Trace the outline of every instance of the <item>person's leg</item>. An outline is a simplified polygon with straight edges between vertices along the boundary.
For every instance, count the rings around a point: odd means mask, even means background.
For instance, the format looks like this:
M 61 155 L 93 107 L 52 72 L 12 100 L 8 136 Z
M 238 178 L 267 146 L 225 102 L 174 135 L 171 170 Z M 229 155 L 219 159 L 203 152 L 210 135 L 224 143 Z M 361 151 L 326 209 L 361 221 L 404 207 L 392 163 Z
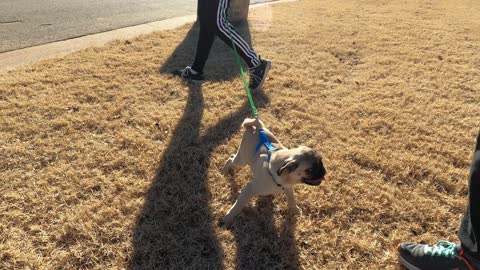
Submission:
M 208 18 L 212 16 L 212 9 L 216 9 L 215 1 L 219 0 L 210 1 L 212 0 L 198 0 L 197 11 L 197 21 L 199 25 L 199 35 L 197 43 L 197 48 L 196 52 L 195 59 L 192 66 L 187 66 L 183 69 L 175 70 L 173 73 L 174 76 L 178 76 L 184 79 L 191 81 L 200 81 L 204 80 L 203 71 L 206 62 L 215 38 L 215 29 L 211 27 L 210 18 Z
M 452 269 L 467 270 L 475 270 L 480 269 L 480 212 L 480 132 L 477 138 L 476 145 L 471 166 L 469 181 L 469 202 L 458 234 L 461 244 L 457 244 L 444 241 L 440 241 L 435 245 L 431 246 L 422 244 L 408 242 L 402 243 L 397 247 L 400 262 L 409 270 L 448 270 Z
M 480 132 L 479 132 L 471 166 L 469 181 L 469 202 L 458 234 L 462 247 L 468 254 L 477 258 L 480 258 Z
M 232 41 L 233 40 L 238 53 L 246 62 L 250 69 L 250 79 L 249 86 L 251 90 L 255 90 L 260 89 L 263 85 L 271 65 L 270 61 L 266 59 L 262 60 L 243 38 L 230 26 L 226 19 L 226 14 L 229 3 L 229 0 L 199 0 L 198 5 L 198 15 L 200 26 L 200 33 L 195 60 L 192 67 L 187 66 L 185 69 L 174 71 L 173 74 L 189 80 L 203 80 L 203 69 L 214 41 L 215 34 L 219 36 L 230 48 L 233 48 Z M 230 40 L 230 34 L 233 36 Z
M 217 36 L 226 44 L 231 48 L 233 48 L 232 39 L 238 52 L 241 58 L 245 61 L 249 68 L 254 68 L 260 65 L 261 63 L 259 56 L 241 36 L 227 20 L 227 11 L 229 4 L 230 0 L 215 0 L 218 4 L 217 8 L 213 11 L 215 11 L 215 28 Z
M 195 72 L 203 73 L 203 69 L 207 60 L 215 38 L 215 28 L 212 27 L 212 21 L 211 17 L 215 14 L 211 12 L 216 9 L 218 5 L 218 0 L 198 0 L 198 5 L 197 12 L 198 20 L 200 28 L 199 37 L 197 45 L 197 49 L 195 59 L 193 63 L 192 68 Z
M 236 50 L 240 56 L 247 64 L 249 68 L 249 74 L 250 78 L 249 83 L 249 88 L 252 90 L 257 90 L 262 87 L 266 79 L 266 77 L 271 66 L 271 62 L 267 59 L 261 59 L 257 54 L 250 46 L 238 33 L 227 20 L 227 11 L 229 4 L 229 0 L 215 0 L 220 2 L 216 11 L 215 26 L 217 36 L 231 48 L 235 45 Z

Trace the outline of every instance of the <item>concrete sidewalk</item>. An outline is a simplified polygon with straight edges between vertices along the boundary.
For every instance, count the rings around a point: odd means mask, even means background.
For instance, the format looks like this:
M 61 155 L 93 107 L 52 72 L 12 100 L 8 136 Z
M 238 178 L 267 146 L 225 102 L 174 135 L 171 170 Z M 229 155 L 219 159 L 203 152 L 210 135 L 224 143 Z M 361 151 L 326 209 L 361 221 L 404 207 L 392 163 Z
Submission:
M 55 42 L 8 52 L 0 53 L 0 72 L 10 70 L 15 68 L 33 63 L 40 60 L 62 56 L 85 48 L 96 46 L 102 46 L 111 41 L 119 39 L 130 39 L 140 35 L 163 30 L 173 29 L 196 20 L 196 15 L 190 15 L 159 21 L 119 29 L 101 33 L 84 36 L 63 41 Z M 257 8 L 262 6 L 288 2 L 299 1 L 297 0 L 281 0 L 273 2 L 254 4 L 249 8 Z

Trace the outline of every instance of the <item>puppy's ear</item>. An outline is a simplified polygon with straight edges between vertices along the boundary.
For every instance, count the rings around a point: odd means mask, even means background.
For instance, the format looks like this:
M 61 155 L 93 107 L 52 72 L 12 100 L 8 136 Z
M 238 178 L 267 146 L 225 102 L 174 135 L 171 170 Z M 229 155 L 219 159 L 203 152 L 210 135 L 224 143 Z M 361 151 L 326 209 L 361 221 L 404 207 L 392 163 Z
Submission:
M 298 166 L 299 165 L 297 161 L 291 158 L 287 158 L 289 159 L 286 159 L 282 167 L 277 171 L 277 175 L 280 176 L 286 171 L 288 173 L 290 173 L 294 171 Z

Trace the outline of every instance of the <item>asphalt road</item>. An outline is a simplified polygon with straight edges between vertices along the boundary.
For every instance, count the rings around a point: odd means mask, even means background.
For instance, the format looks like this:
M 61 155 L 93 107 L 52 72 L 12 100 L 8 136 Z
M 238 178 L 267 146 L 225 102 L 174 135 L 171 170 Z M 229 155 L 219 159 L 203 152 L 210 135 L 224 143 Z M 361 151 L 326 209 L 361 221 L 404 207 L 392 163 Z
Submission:
M 196 0 L 0 0 L 0 52 L 4 52 L 47 43 L 116 29 L 185 15 L 196 14 Z M 251 3 L 265 2 L 268 0 L 251 0 Z

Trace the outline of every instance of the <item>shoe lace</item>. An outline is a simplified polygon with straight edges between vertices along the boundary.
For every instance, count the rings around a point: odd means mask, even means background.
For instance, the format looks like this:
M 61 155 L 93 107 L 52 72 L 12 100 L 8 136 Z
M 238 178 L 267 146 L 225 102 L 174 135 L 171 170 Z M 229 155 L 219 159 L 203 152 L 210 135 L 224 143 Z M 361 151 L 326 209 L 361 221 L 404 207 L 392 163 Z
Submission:
M 467 266 L 469 270 L 475 270 L 474 268 L 468 261 L 464 256 L 464 252 L 463 247 L 460 251 L 458 256 L 457 257 L 464 262 L 466 266 Z
M 260 81 L 260 77 L 257 76 L 252 74 L 251 76 L 250 74 L 250 84 L 252 84 L 256 82 L 256 81 Z
M 251 70 L 249 84 L 251 85 L 255 83 L 255 81 L 261 81 L 261 78 L 258 76 L 254 74 L 253 73 Z
M 424 254 L 433 256 L 452 257 L 458 255 L 458 251 L 456 248 L 456 244 L 451 242 L 445 241 L 439 241 L 438 243 L 433 246 L 431 246 L 425 245 L 424 250 Z

